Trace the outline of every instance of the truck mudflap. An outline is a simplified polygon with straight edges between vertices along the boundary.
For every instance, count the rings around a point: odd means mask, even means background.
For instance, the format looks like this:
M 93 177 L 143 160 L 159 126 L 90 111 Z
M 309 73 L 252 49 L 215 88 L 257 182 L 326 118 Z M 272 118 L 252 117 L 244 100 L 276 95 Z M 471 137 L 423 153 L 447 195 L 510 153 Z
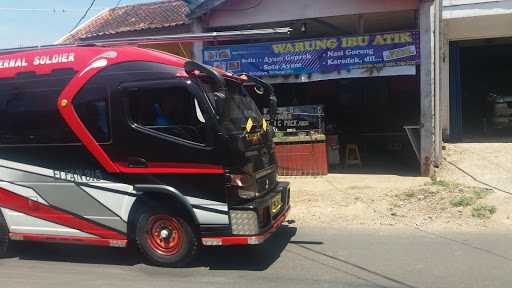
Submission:
M 210 237 L 202 237 L 202 244 L 205 246 L 220 246 L 243 245 L 254 245 L 263 243 L 266 239 L 270 237 L 281 225 L 285 221 L 288 214 L 291 209 L 289 205 L 284 212 L 272 223 L 270 229 L 263 233 L 258 235 L 242 236 L 232 236 Z

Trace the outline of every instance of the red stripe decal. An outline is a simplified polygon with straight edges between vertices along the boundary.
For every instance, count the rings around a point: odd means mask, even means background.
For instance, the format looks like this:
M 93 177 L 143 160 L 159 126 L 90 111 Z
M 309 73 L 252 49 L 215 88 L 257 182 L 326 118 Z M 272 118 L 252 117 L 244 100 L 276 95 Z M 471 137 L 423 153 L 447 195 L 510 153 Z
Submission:
M 37 241 L 55 243 L 78 244 L 101 246 L 122 247 L 126 247 L 127 243 L 127 240 L 108 239 L 85 237 L 68 236 L 52 235 L 36 234 L 14 233 L 9 234 L 10 239 L 14 240 Z
M 117 168 L 104 151 L 94 139 L 76 113 L 72 103 L 74 97 L 85 84 L 98 70 L 96 69 L 92 69 L 83 75 L 75 76 L 62 92 L 56 104 L 62 116 L 68 125 L 85 146 L 94 156 L 107 171 L 112 173 L 119 172 Z
M 122 240 L 126 240 L 126 237 L 120 233 L 108 229 L 59 210 L 45 205 L 39 202 L 28 199 L 10 191 L 0 188 L 0 206 L 9 209 L 37 218 L 74 229 L 106 239 Z
M 224 173 L 223 167 L 219 165 L 187 163 L 158 162 L 151 162 L 147 163 L 148 167 L 129 167 L 128 163 L 122 162 L 117 162 L 116 164 L 119 171 L 123 173 L 151 173 L 155 174 L 164 173 L 171 173 L 178 174 L 182 173 L 197 174 L 220 174 Z

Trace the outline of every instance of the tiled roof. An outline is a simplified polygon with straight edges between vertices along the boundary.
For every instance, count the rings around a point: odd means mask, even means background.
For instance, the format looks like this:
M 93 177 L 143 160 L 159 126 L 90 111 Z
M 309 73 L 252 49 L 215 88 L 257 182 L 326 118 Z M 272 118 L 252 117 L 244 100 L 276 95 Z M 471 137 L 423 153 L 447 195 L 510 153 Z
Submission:
M 60 40 L 59 43 L 74 43 L 83 38 L 88 38 L 108 34 L 114 34 L 124 32 L 171 27 L 189 23 L 187 16 L 190 11 L 189 7 L 184 0 L 168 0 L 163 1 L 123 6 L 106 10 L 102 12 L 83 24 Z

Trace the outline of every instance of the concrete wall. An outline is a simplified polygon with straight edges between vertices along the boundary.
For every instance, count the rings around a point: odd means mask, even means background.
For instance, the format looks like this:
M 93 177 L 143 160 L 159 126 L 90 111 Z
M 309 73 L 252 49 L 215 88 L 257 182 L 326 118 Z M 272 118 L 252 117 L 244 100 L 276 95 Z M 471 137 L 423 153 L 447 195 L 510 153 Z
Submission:
M 205 26 L 210 27 L 235 26 L 240 25 L 292 20 L 336 16 L 408 10 L 413 10 L 418 8 L 418 0 L 328 0 L 260 0 L 249 0 L 243 1 L 233 0 L 229 0 L 205 18 Z

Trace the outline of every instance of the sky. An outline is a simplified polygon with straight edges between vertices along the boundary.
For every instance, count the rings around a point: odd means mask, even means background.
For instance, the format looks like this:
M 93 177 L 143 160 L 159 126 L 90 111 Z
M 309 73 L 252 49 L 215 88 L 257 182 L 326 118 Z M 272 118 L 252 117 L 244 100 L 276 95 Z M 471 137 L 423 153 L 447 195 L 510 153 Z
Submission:
M 52 44 L 72 30 L 72 29 L 88 8 L 92 0 L 0 0 L 0 48 L 11 48 L 25 46 Z M 85 21 L 107 8 L 115 7 L 119 0 L 96 0 Z M 121 0 L 120 6 L 137 3 L 152 2 L 157 0 Z

